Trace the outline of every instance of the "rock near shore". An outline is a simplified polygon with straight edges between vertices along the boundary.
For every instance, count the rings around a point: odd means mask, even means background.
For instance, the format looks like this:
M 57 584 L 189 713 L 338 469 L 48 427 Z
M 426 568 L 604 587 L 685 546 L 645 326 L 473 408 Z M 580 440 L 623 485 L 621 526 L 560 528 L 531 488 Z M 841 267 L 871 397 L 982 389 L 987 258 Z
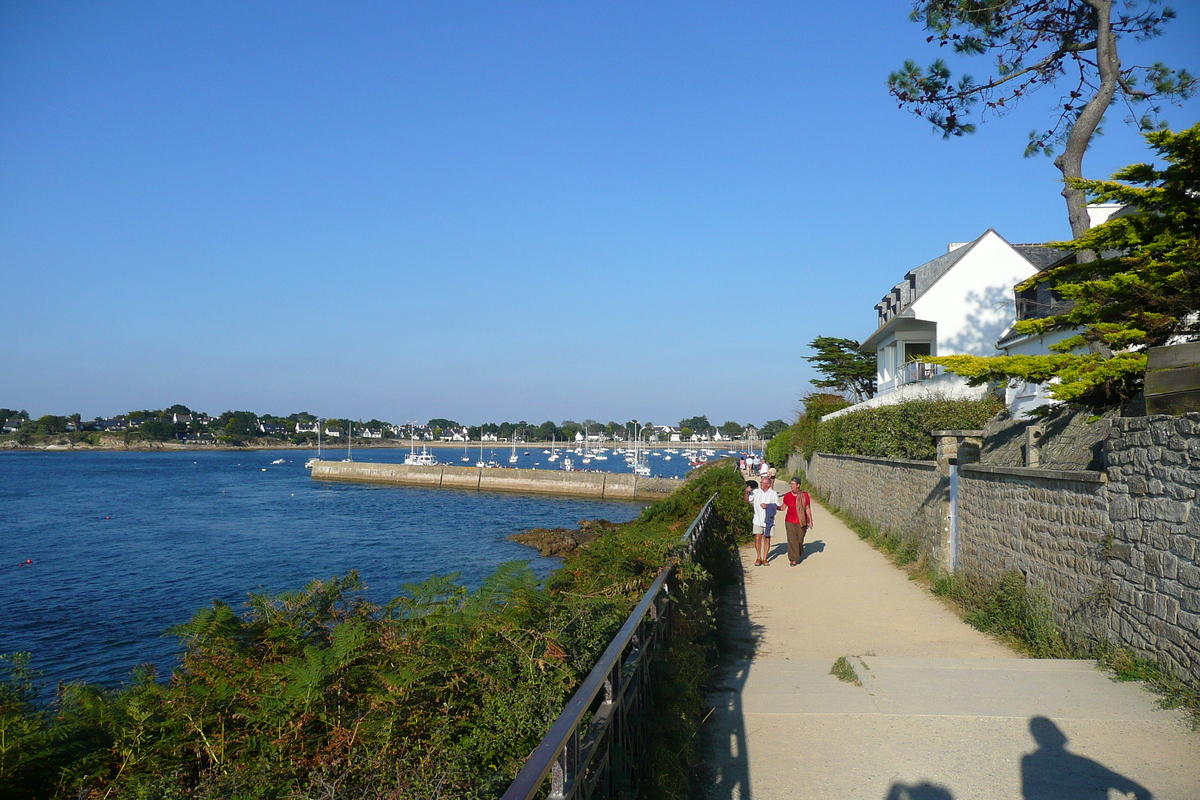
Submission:
M 580 520 L 578 530 L 559 527 L 551 529 L 543 528 L 536 528 L 510 535 L 509 540 L 535 547 L 541 556 L 566 557 L 587 546 L 601 536 L 617 529 L 617 524 L 603 519 L 597 520 Z

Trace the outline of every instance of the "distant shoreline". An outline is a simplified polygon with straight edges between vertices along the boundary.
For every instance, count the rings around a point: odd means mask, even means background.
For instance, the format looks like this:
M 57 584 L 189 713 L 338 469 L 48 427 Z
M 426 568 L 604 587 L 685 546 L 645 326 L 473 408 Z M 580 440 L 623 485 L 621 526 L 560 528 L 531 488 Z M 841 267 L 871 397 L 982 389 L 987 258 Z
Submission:
M 316 446 L 312 444 L 299 445 L 284 441 L 267 443 L 258 440 L 251 444 L 241 445 L 215 444 L 193 444 L 178 442 L 142 442 L 93 445 L 85 442 L 61 442 L 21 445 L 8 441 L 0 441 L 0 453 L 9 452 L 229 452 L 275 450 L 316 451 Z M 674 442 L 668 443 L 660 442 L 642 446 L 651 449 L 675 449 L 700 448 L 744 451 L 748 442 L 739 440 L 730 442 Z M 354 450 L 395 449 L 409 449 L 411 443 L 389 440 L 385 442 L 354 442 Z M 574 449 L 584 443 L 542 442 L 518 443 L 517 449 L 543 448 Z M 418 448 L 463 449 L 465 443 L 441 442 L 424 442 L 416 444 Z M 510 442 L 482 442 L 482 448 L 498 451 L 513 449 Z M 346 444 L 322 442 L 322 450 L 346 450 Z M 604 449 L 628 446 L 625 442 L 591 443 Z M 480 441 L 466 444 L 468 450 L 478 450 L 481 446 Z

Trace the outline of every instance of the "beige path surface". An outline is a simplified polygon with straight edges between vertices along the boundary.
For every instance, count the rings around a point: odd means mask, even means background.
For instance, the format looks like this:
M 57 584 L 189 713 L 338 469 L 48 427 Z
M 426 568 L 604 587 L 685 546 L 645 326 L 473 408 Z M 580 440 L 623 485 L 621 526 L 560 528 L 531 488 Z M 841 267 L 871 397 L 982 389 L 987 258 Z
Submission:
M 809 532 L 804 563 L 789 567 L 784 544 L 775 544 L 771 567 L 755 567 L 752 548 L 742 549 L 745 583 L 731 597 L 724 624 L 736 645 L 726 664 L 722 685 L 710 700 L 716 709 L 706 724 L 713 773 L 712 798 L 850 798 L 931 800 L 1009 798 L 1067 800 L 1133 796 L 1185 800 L 1200 800 L 1200 735 L 1191 731 L 1180 714 L 1161 710 L 1141 685 L 1113 682 L 1089 662 L 1027 659 L 971 628 L 827 512 L 814 504 L 816 527 Z M 837 657 L 849 655 L 863 686 L 841 682 L 828 672 Z

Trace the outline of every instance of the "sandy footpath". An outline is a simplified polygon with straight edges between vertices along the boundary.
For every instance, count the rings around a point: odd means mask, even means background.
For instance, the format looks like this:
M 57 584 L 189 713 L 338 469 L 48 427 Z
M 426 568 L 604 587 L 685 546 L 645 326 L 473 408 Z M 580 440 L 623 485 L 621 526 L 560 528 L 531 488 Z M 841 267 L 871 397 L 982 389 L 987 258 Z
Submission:
M 1116 683 L 1087 661 L 1027 659 L 972 628 L 815 502 L 815 527 L 807 536 L 805 561 L 789 567 L 784 542 L 773 545 L 771 566 L 755 567 L 752 547 L 741 550 L 745 581 L 729 595 L 723 626 L 735 645 L 724 666 L 722 683 L 709 699 L 715 710 L 706 725 L 713 798 L 870 798 L 874 800 L 985 800 L 991 798 L 1099 798 L 1133 796 L 1185 800 L 1200 798 L 1200 734 L 1192 732 L 1179 712 L 1163 711 L 1139 684 Z M 841 682 L 828 671 L 840 656 L 847 656 L 863 685 Z

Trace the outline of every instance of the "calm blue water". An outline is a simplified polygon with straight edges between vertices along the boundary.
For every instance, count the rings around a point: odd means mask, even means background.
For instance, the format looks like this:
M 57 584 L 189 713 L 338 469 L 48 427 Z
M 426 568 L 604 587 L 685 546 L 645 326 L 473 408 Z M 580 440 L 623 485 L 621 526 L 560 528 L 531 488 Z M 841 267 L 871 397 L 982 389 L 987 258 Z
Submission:
M 513 559 L 530 560 L 537 574 L 546 575 L 557 563 L 505 538 L 511 533 L 536 526 L 570 526 L 585 518 L 633 519 L 644 503 L 445 490 L 318 483 L 309 478 L 304 450 L 247 452 L 123 453 L 0 453 L 0 653 L 29 651 L 49 682 L 78 679 L 112 685 L 124 683 L 132 666 L 153 661 L 164 677 L 175 662 L 176 639 L 161 634 L 216 598 L 238 606 L 254 589 L 285 590 L 357 569 L 372 600 L 385 601 L 398 594 L 403 584 L 454 571 L 475 586 L 499 564 Z M 404 450 L 364 450 L 355 460 L 401 460 Z

